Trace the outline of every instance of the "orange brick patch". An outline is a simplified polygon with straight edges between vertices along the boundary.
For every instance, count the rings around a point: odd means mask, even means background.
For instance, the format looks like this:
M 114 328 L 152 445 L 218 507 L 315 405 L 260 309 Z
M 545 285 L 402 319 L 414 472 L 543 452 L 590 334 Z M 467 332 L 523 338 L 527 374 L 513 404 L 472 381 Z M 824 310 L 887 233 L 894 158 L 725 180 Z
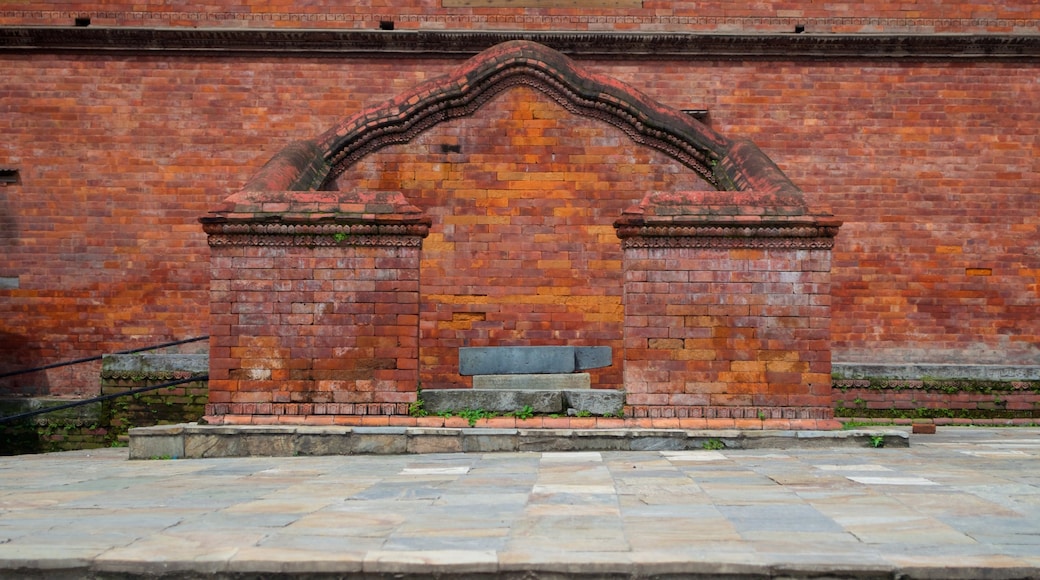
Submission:
M 933 423 L 916 423 L 912 425 L 912 434 L 936 434 L 936 425 Z

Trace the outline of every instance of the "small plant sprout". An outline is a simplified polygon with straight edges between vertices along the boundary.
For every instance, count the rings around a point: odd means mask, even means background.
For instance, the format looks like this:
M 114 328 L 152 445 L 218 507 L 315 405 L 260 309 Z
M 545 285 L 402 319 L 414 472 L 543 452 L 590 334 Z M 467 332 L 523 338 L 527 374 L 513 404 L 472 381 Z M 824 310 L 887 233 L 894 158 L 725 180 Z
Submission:
M 467 420 L 470 427 L 475 426 L 478 421 L 482 419 L 487 419 L 496 417 L 497 413 L 490 412 L 483 409 L 466 409 L 458 411 L 457 415 L 462 418 Z
M 721 440 L 713 438 L 703 442 L 702 448 L 706 450 L 721 450 L 725 448 L 725 444 Z
M 515 418 L 523 420 L 529 419 L 533 417 L 534 413 L 533 407 L 529 405 L 525 405 L 524 407 L 510 414 Z

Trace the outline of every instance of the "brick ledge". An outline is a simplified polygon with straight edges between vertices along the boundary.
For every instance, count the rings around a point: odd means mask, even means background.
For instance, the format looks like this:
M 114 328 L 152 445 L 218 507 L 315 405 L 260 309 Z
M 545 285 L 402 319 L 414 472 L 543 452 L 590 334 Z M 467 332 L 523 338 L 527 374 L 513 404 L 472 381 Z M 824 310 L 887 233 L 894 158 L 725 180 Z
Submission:
M 891 425 L 903 427 L 921 424 L 925 425 L 948 426 L 1011 427 L 1031 427 L 1040 425 L 1040 419 L 1032 418 L 900 418 L 891 418 L 839 417 L 834 420 L 844 425 L 850 423 L 855 424 L 876 425 L 880 426 Z
M 302 57 L 358 55 L 373 57 L 468 57 L 508 40 L 529 40 L 550 46 L 573 57 L 663 59 L 694 57 L 715 58 L 815 59 L 838 60 L 861 58 L 904 59 L 965 59 L 999 60 L 1011 58 L 1040 59 L 1040 35 L 1008 34 L 930 34 L 896 33 L 859 34 L 803 33 L 674 33 L 476 31 L 284 29 L 169 28 L 10 26 L 0 27 L 0 51 L 38 52 L 95 51 L 110 53 L 203 55 L 218 53 L 223 54 Z
M 477 452 L 663 451 L 703 453 L 731 449 L 779 449 L 833 447 L 909 447 L 907 430 L 889 429 L 827 431 L 804 429 L 751 430 L 747 429 L 633 428 L 594 429 L 426 427 L 422 426 L 254 425 L 210 425 L 182 424 L 139 428 L 130 431 L 130 459 L 144 459 L 156 457 L 191 458 L 316 455 L 411 454 Z
M 478 429 L 704 429 L 714 430 L 737 429 L 753 431 L 780 430 L 841 430 L 841 423 L 832 419 L 682 418 L 669 417 L 643 418 L 573 417 L 534 417 L 527 419 L 518 419 L 511 416 L 477 420 L 471 428 Z M 206 423 L 217 426 L 250 425 L 333 426 L 400 427 L 435 428 L 470 428 L 468 420 L 461 417 L 416 417 L 396 415 L 220 415 L 203 417 Z

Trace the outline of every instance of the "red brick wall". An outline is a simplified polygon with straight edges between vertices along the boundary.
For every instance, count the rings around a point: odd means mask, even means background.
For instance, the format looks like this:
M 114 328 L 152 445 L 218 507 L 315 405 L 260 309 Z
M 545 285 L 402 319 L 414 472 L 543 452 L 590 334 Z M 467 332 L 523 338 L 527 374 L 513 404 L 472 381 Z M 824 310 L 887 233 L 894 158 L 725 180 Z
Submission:
M 339 178 L 338 187 L 345 190 L 364 189 L 400 191 L 434 220 L 422 250 L 421 377 L 423 389 L 470 385 L 471 378 L 458 375 L 458 348 L 462 346 L 543 345 L 592 345 L 613 347 L 614 365 L 591 371 L 595 387 L 622 388 L 623 325 L 621 247 L 612 225 L 624 209 L 638 203 L 647 192 L 708 188 L 694 172 L 662 154 L 633 144 L 621 131 L 601 121 L 573 115 L 533 88 L 517 88 L 500 95 L 471 117 L 439 124 L 408 145 L 395 146 L 365 158 Z
M 825 250 L 670 248 L 631 247 L 625 249 L 625 373 L 626 401 L 636 417 L 655 416 L 792 419 L 829 419 L 831 402 L 829 333 L 830 311 L 829 282 L 830 252 Z M 661 406 L 669 406 L 668 415 L 658 415 Z
M 835 408 L 845 417 L 868 418 L 944 418 L 975 419 L 979 418 L 1034 419 L 1040 417 L 1040 393 L 1036 392 L 1040 384 L 1035 381 L 1008 381 L 1004 382 L 960 380 L 867 380 L 841 379 L 836 381 L 833 392 Z
M 910 60 L 759 61 L 721 60 L 584 62 L 593 70 L 625 80 L 666 104 L 708 108 L 710 125 L 727 136 L 752 138 L 805 192 L 811 208 L 829 208 L 844 223 L 834 251 L 832 334 L 835 360 L 1040 364 L 1040 252 L 1037 149 L 1040 91 L 1034 62 Z M 20 169 L 20 184 L 0 188 L 0 279 L 17 280 L 16 288 L 0 288 L 0 372 L 205 333 L 209 255 L 197 217 L 238 187 L 286 142 L 315 135 L 342 117 L 446 71 L 459 61 L 301 58 L 85 55 L 0 52 L 1 165 Z M 797 19 L 807 20 L 808 30 L 1033 32 L 1040 7 L 1031 1 L 991 6 L 937 2 L 891 5 L 774 4 L 727 16 L 725 5 L 645 2 L 640 22 L 624 11 L 606 11 L 591 19 L 563 11 L 430 9 L 430 18 L 396 18 L 398 27 L 608 29 L 784 30 Z M 202 26 L 376 26 L 372 16 L 418 14 L 418 7 L 369 9 L 357 20 L 347 20 L 343 12 L 302 17 L 316 7 L 272 5 L 269 15 L 222 13 L 219 5 L 153 4 L 132 15 L 107 2 L 105 14 L 86 4 L 39 2 L 0 12 L 2 24 L 68 24 L 62 19 L 82 8 L 96 25 Z M 96 368 L 70 382 L 62 376 L 4 380 L 7 391 L 72 393 L 97 389 Z M 430 250 L 445 240 L 430 236 Z
M 821 2 L 781 1 L 740 3 L 723 0 L 712 2 L 660 0 L 629 0 L 624 2 L 589 0 L 559 3 L 565 7 L 540 8 L 524 0 L 396 0 L 392 2 L 344 2 L 331 6 L 306 0 L 246 4 L 217 0 L 198 2 L 183 0 L 154 0 L 147 2 L 108 0 L 103 4 L 81 0 L 20 1 L 0 12 L 0 24 L 70 25 L 77 16 L 89 16 L 93 26 L 111 26 L 317 28 L 377 28 L 382 21 L 392 21 L 396 29 L 459 30 L 560 30 L 641 32 L 740 31 L 792 32 L 799 23 L 809 32 L 875 33 L 884 31 L 936 33 L 963 32 L 987 33 L 1010 32 L 1035 33 L 1040 6 L 1030 0 L 1019 0 L 991 3 L 933 0 L 894 2 Z
M 1040 320 L 1029 313 L 1040 307 L 1040 168 L 1036 157 L 1040 111 L 1025 103 L 1040 96 L 1035 68 L 1009 63 L 881 63 L 851 62 L 841 64 L 779 63 L 771 68 L 758 64 L 729 71 L 741 73 L 730 95 L 719 91 L 716 101 L 727 111 L 715 116 L 714 128 L 723 133 L 749 135 L 805 191 L 810 207 L 827 207 L 845 223 L 837 240 L 834 257 L 834 358 L 843 361 L 1039 364 L 1040 360 Z
M 330 415 L 405 414 L 416 395 L 417 374 L 418 284 L 418 247 L 344 246 L 330 247 L 221 246 L 212 248 L 210 371 L 208 415 L 269 415 L 273 423 L 279 415 Z
M 341 88 L 360 84 L 358 73 L 329 62 L 306 63 L 289 60 L 250 62 L 232 58 L 188 59 L 130 57 L 0 55 L 5 81 L 0 88 L 0 126 L 7 137 L 0 141 L 0 166 L 19 168 L 20 184 L 0 188 L 0 278 L 17 278 L 17 288 L 0 290 L 0 372 L 208 334 L 209 251 L 198 218 L 245 182 L 273 153 L 295 138 L 313 136 L 364 104 L 415 85 L 436 65 L 427 62 L 406 72 L 389 62 L 377 62 L 366 68 L 365 94 Z M 76 367 L 4 380 L 8 391 L 63 394 L 97 392 L 98 368 Z

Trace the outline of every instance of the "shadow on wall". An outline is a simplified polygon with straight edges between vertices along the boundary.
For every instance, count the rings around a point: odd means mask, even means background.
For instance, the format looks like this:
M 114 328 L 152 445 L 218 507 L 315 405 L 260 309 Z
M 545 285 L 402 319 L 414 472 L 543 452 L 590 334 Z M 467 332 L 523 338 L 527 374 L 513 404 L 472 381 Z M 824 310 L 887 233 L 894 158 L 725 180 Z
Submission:
M 16 221 L 9 209 L 9 200 L 10 195 L 6 190 L 6 186 L 0 181 L 0 247 L 5 250 L 12 249 L 19 245 L 19 237 Z M 7 268 L 0 270 L 0 291 L 18 288 L 17 268 L 9 262 Z M 0 167 L 0 180 L 3 178 L 3 171 Z
M 34 396 L 44 396 L 50 391 L 48 376 L 44 370 L 43 371 L 0 377 L 0 416 L 4 417 L 19 414 L 29 410 Z M 37 367 L 44 364 L 37 348 L 29 345 L 25 336 L 0 331 L 0 375 Z M 9 455 L 44 452 L 45 448 L 37 427 L 30 419 L 0 425 L 0 455 Z
M 38 347 L 31 346 L 25 336 L 0 331 L 0 350 L 3 354 L 0 358 L 0 375 L 33 368 L 45 364 Z M 46 371 L 39 371 L 10 376 L 0 377 L 0 397 L 21 397 L 46 395 L 51 391 Z
M 12 214 L 8 209 L 9 206 L 8 199 L 10 195 L 7 191 L 7 187 L 0 183 L 0 246 L 5 247 L 12 247 L 18 245 L 17 224 Z

